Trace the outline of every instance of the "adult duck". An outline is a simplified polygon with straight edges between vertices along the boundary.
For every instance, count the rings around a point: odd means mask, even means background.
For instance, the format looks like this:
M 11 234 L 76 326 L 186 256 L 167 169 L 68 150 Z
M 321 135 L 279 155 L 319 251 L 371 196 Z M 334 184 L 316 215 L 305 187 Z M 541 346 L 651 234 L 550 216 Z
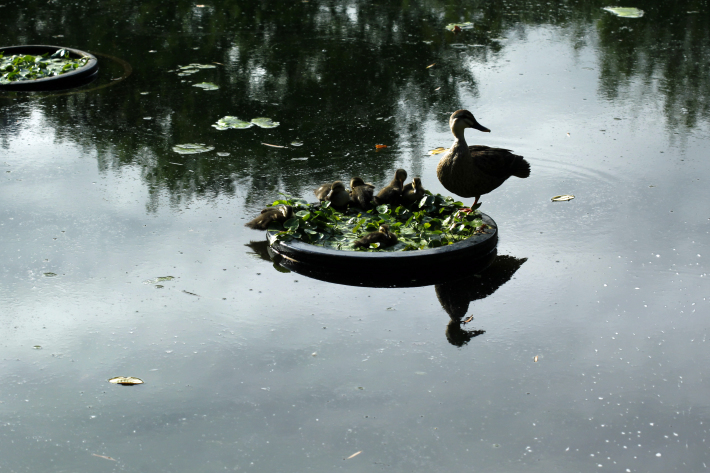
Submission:
M 476 197 L 472 207 L 478 203 L 481 195 L 486 194 L 497 188 L 511 176 L 526 178 L 530 175 L 530 165 L 523 157 L 511 153 L 510 150 L 479 145 L 468 146 L 464 137 L 465 128 L 473 128 L 483 132 L 490 132 L 490 130 L 478 123 L 472 113 L 467 110 L 459 110 L 450 115 L 449 124 L 455 140 L 452 146 L 439 162 L 437 168 L 437 177 L 447 190 L 459 196 L 467 198 Z

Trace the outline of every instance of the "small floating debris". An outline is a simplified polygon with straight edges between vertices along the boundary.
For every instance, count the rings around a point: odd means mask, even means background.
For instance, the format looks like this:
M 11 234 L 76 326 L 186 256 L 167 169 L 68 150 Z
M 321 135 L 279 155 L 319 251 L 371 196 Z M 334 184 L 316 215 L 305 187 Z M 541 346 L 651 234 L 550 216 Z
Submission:
M 453 32 L 458 30 L 473 29 L 474 25 L 472 22 L 465 22 L 463 23 L 453 23 L 446 25 L 446 29 Z
M 276 148 L 288 148 L 285 146 L 277 145 L 266 143 L 260 143 L 263 145 Z
M 218 130 L 237 129 L 244 129 L 252 127 L 255 124 L 240 119 L 234 116 L 225 116 L 217 121 L 217 122 L 211 126 Z
M 389 146 L 381 144 L 376 144 L 375 147 L 377 150 L 386 148 Z
M 627 18 L 640 18 L 644 15 L 644 11 L 637 8 L 629 7 L 606 7 L 602 9 L 609 12 L 610 12 L 620 17 Z
M 299 141 L 293 141 L 289 144 L 294 147 L 298 147 L 303 146 L 303 143 Z
M 41 350 L 42 348 L 43 347 L 39 345 L 35 345 L 34 344 L 33 349 L 37 350 Z
M 217 152 L 216 154 L 221 157 L 225 157 L 230 156 L 230 153 L 228 152 Z
M 362 451 L 359 451 L 355 453 L 346 458 L 346 460 L 352 459 L 353 458 L 358 455 L 362 453 Z
M 118 376 L 120 377 L 115 377 L 108 380 L 108 382 L 113 384 L 128 385 L 132 385 L 145 384 L 141 379 L 134 377 L 128 377 Z
M 176 145 L 171 149 L 176 153 L 186 155 L 191 154 L 195 154 L 207 152 L 214 150 L 214 146 L 208 146 L 203 143 L 189 143 Z
M 550 199 L 554 202 L 558 202 L 569 201 L 575 198 L 575 196 L 573 195 L 558 195 L 553 197 Z
M 433 149 L 428 152 L 429 155 L 435 155 L 443 153 L 449 150 L 447 149 L 449 148 L 440 147 L 436 147 L 438 148 Z
M 57 275 L 56 273 L 50 272 L 46 272 L 42 274 L 46 277 L 56 277 Z
M 155 284 L 160 282 L 169 281 L 170 281 L 176 278 L 172 276 L 167 276 L 163 277 L 158 277 L 144 281 L 144 284 Z
M 271 118 L 265 117 L 259 117 L 251 120 L 251 124 L 252 123 L 262 128 L 274 128 L 280 125 L 280 123 L 278 122 L 274 122 Z
M 203 82 L 201 83 L 193 84 L 193 87 L 196 87 L 201 88 L 205 90 L 218 90 L 219 86 L 213 83 L 209 82 Z

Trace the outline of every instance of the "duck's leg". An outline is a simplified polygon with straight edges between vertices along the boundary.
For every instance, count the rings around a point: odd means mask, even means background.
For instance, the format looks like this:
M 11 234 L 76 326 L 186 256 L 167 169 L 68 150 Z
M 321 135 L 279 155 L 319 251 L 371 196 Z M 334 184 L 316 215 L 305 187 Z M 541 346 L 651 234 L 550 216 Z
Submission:
M 465 213 L 470 213 L 474 211 L 479 200 L 480 196 L 476 196 L 474 202 L 470 208 L 463 208 L 459 210 Z

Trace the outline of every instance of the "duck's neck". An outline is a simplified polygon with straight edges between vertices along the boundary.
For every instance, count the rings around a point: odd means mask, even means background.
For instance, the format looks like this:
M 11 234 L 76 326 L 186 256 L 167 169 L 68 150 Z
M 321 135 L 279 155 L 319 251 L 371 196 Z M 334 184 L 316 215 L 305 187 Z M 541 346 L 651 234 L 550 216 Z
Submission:
M 455 126 L 452 128 L 452 132 L 455 137 L 455 140 L 451 148 L 453 155 L 457 156 L 469 154 L 469 149 L 464 137 L 464 132 L 465 128 L 461 127 L 461 128 Z

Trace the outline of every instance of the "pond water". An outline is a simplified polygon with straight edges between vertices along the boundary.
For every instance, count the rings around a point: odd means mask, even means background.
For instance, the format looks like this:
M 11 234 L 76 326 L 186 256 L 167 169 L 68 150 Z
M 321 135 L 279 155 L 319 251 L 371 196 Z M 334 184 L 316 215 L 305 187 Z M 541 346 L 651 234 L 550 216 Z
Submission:
M 69 2 L 38 0 L 0 0 L 3 45 L 54 44 L 90 51 L 100 57 L 99 79 L 76 90 L 47 93 L 0 93 L 0 331 L 0 373 L 0 470 L 5 471 L 211 472 L 216 471 L 705 471 L 710 464 L 709 285 L 710 9 L 707 1 L 638 1 L 617 5 L 644 10 L 642 18 L 617 18 L 604 2 L 372 1 L 184 1 L 132 0 Z M 482 209 L 499 224 L 498 257 L 486 272 L 433 286 L 372 288 L 335 284 L 285 270 L 268 259 L 263 233 L 243 226 L 280 192 L 308 198 L 320 183 L 359 175 L 381 187 L 400 166 L 434 193 L 447 194 L 434 175 L 438 158 L 427 151 L 452 144 L 447 117 L 459 108 L 468 108 L 491 133 L 466 132 L 468 142 L 509 148 L 532 163 L 530 179 L 512 179 L 483 199 Z M 224 116 L 272 118 L 279 127 L 218 130 L 211 126 Z M 114 376 L 137 376 L 146 384 L 128 388 L 107 383 Z M 211 151 L 178 155 L 173 146 L 202 143 Z M 176 68 L 193 63 L 216 66 L 179 77 Z M 453 34 L 445 25 L 469 21 L 475 26 Z M 575 194 L 571 202 L 550 202 L 558 194 Z M 211 82 L 218 89 L 192 87 Z

